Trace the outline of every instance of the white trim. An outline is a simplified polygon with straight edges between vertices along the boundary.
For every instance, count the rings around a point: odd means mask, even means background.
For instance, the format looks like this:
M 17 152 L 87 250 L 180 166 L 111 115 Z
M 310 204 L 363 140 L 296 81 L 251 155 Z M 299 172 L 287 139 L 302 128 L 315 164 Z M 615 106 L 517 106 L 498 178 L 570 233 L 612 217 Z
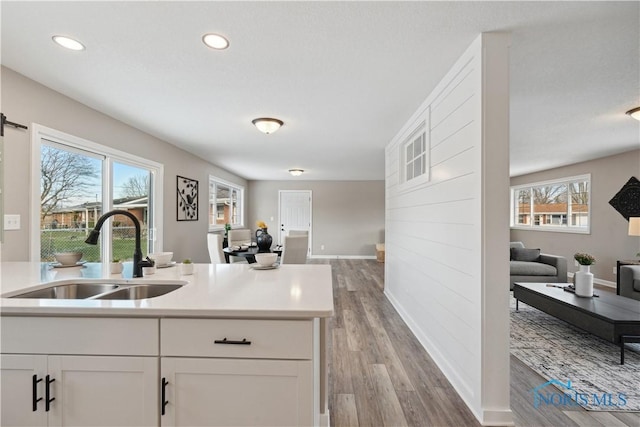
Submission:
M 102 185 L 104 189 L 112 186 L 105 184 L 110 182 L 112 174 L 113 161 L 131 166 L 143 168 L 151 171 L 154 180 L 153 185 L 155 192 L 153 197 L 149 197 L 149 203 L 153 202 L 154 224 L 148 224 L 152 230 L 155 250 L 161 252 L 163 245 L 163 189 L 164 165 L 160 163 L 150 160 L 50 128 L 31 122 L 31 180 L 30 193 L 29 246 L 30 260 L 36 262 L 40 261 L 40 235 L 39 231 L 40 217 L 40 180 L 41 140 L 43 139 L 93 155 L 97 154 L 106 159 L 106 166 L 102 172 Z M 110 206 L 113 199 L 111 194 L 102 191 L 102 206 Z M 102 249 L 102 256 L 111 258 L 111 248 L 105 244 Z M 103 234 L 103 242 L 111 242 L 110 230 L 108 227 Z

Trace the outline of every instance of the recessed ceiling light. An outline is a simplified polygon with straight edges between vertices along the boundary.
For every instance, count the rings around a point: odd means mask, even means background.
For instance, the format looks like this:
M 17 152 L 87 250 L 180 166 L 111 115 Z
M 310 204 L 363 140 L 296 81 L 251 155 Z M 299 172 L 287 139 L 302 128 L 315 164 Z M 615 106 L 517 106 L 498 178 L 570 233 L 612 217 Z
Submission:
M 64 36 L 56 35 L 52 37 L 53 41 L 59 45 L 68 49 L 76 51 L 80 51 L 85 49 L 85 46 L 77 40 Z
M 229 47 L 229 41 L 224 37 L 218 34 L 211 33 L 205 34 L 202 38 L 203 42 L 209 47 L 213 49 L 220 50 L 225 49 Z

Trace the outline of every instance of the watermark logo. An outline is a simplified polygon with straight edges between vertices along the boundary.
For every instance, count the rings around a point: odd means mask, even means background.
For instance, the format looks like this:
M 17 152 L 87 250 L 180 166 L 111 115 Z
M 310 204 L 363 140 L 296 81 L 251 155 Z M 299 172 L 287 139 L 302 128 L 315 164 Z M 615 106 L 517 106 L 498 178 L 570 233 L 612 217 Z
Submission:
M 617 408 L 624 407 L 627 403 L 627 395 L 623 393 L 604 393 L 600 394 L 594 393 L 580 393 L 573 388 L 570 380 L 564 383 L 556 379 L 552 379 L 532 389 L 534 400 L 534 407 L 538 409 L 541 405 L 560 406 L 571 406 L 586 405 L 613 408 Z M 549 386 L 557 386 L 555 387 L 547 387 Z

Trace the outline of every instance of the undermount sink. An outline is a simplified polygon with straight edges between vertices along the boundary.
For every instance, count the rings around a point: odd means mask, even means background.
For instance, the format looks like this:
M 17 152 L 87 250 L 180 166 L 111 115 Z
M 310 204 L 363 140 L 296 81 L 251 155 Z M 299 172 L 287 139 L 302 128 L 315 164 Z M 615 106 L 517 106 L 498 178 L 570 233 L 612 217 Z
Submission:
M 122 300 L 132 300 L 152 298 L 166 294 L 179 288 L 183 285 L 175 284 L 143 284 L 139 285 L 134 285 L 122 288 L 118 290 L 101 295 L 94 299 Z
M 49 299 L 89 299 L 112 300 L 133 300 L 153 298 L 169 293 L 178 289 L 188 282 L 159 282 L 143 283 L 127 281 L 117 282 L 112 280 L 108 283 L 86 282 L 57 284 L 44 288 L 15 295 L 8 297 L 10 298 Z
M 117 289 L 119 285 L 113 284 L 74 283 L 72 284 L 57 285 L 13 296 L 10 298 L 61 299 L 85 299 Z

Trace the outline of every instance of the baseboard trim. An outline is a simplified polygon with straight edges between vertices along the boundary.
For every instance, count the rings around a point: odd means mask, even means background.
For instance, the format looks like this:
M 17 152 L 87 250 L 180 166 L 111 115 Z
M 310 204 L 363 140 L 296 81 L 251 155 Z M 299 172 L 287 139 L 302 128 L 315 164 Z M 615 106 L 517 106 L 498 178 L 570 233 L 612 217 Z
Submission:
M 315 259 L 376 259 L 376 256 L 370 255 L 312 255 L 308 258 Z
M 594 277 L 594 281 L 593 279 L 594 284 L 596 284 L 614 289 L 617 289 L 617 285 L 616 282 L 613 282 L 602 279 L 599 279 Z M 567 274 L 568 278 L 572 279 L 574 275 L 574 273 L 568 272 Z

